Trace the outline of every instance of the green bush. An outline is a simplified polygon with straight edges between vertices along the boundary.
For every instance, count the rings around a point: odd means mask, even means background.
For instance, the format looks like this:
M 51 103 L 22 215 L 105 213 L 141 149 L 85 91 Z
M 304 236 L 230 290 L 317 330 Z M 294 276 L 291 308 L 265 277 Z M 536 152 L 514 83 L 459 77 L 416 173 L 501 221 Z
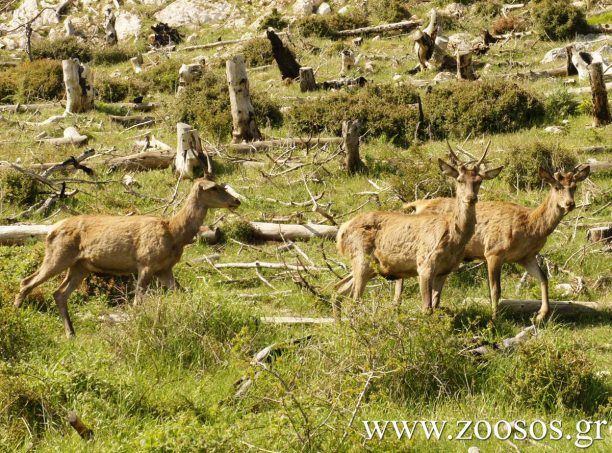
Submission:
M 10 70 L 0 71 L 0 103 L 13 104 L 13 96 L 15 95 L 17 87 L 14 78 L 14 76 Z
M 106 102 L 119 102 L 129 98 L 146 95 L 150 88 L 149 84 L 145 82 L 141 79 L 137 79 L 133 77 L 110 77 L 101 75 L 96 77 L 94 83 L 94 87 L 96 95 L 96 99 Z
M 87 62 L 91 60 L 92 56 L 91 46 L 87 45 L 75 37 L 66 37 L 54 40 L 40 40 L 32 42 L 32 57 L 35 59 L 50 59 L 61 60 L 73 58 L 77 58 L 82 62 Z
M 255 38 L 248 41 L 243 45 L 242 52 L 247 67 L 254 67 L 272 64 L 274 60 L 271 43 L 267 38 Z
M 332 14 L 323 16 L 317 15 L 311 15 L 297 20 L 294 24 L 295 29 L 304 37 L 322 37 L 333 38 L 338 31 L 363 27 L 369 25 L 369 20 L 362 14 L 352 13 L 343 15 L 337 14 Z
M 568 0 L 539 0 L 534 8 L 533 15 L 537 28 L 541 37 L 556 40 L 572 39 L 578 33 L 585 34 L 590 30 L 583 11 L 575 7 Z
M 149 68 L 145 71 L 139 74 L 139 79 L 145 83 L 150 84 L 152 90 L 155 90 L 164 93 L 175 93 L 178 86 L 179 76 L 179 70 L 182 64 L 179 60 L 173 59 L 167 59 L 161 63 Z
M 539 166 L 541 166 L 550 171 L 556 171 L 560 169 L 570 170 L 577 165 L 578 161 L 576 154 L 568 149 L 559 145 L 541 141 L 536 141 L 526 144 L 522 143 L 513 145 L 506 150 L 504 162 L 504 170 L 501 177 L 511 187 L 521 189 L 529 189 L 541 187 L 542 183 L 538 173 Z
M 544 104 L 547 116 L 552 119 L 563 118 L 576 114 L 579 105 L 571 94 L 565 89 L 559 89 L 544 99 Z
M 119 45 L 97 48 L 92 51 L 91 62 L 96 65 L 112 65 L 124 62 L 129 60 L 139 52 L 147 51 L 144 46 L 139 47 L 132 45 Z
M 25 62 L 16 67 L 14 71 L 14 75 L 16 84 L 16 101 L 21 102 L 30 102 L 37 99 L 46 100 L 54 100 L 61 99 L 64 95 L 64 91 L 63 74 L 61 62 L 46 59 L 29 62 Z
M 440 139 L 449 136 L 460 138 L 466 137 L 470 132 L 474 134 L 510 132 L 536 124 L 543 119 L 545 113 L 543 104 L 532 94 L 516 84 L 504 81 L 482 81 L 474 83 L 457 82 L 444 84 L 433 88 L 432 92 L 424 98 L 424 108 L 430 122 L 433 134 Z
M 389 23 L 398 22 L 409 19 L 412 15 L 409 11 L 407 3 L 405 0 L 370 0 L 367 4 L 370 12 L 374 17 L 380 21 Z
M 207 136 L 213 140 L 225 141 L 231 136 L 232 128 L 232 122 L 228 88 L 224 77 L 211 71 L 206 71 L 200 80 L 183 90 L 178 100 L 176 109 L 177 121 L 182 121 L 192 125 L 198 129 L 203 136 Z M 278 127 L 282 122 L 282 116 L 279 106 L 266 94 L 252 92 L 251 96 L 258 124 L 262 126 L 267 123 L 273 127 Z
M 406 105 L 417 103 L 418 93 L 412 88 L 407 86 L 377 85 L 370 85 L 365 88 L 331 93 L 323 101 L 319 99 L 307 100 L 290 110 L 288 123 L 296 133 L 315 134 L 325 132 L 334 135 L 340 135 L 342 121 L 352 119 L 360 119 L 362 126 L 362 131 L 368 131 L 369 136 L 378 137 L 385 137 L 398 146 L 406 146 L 411 142 L 418 120 L 418 109 Z
M 270 27 L 278 31 L 285 29 L 289 25 L 289 21 L 282 15 L 278 12 L 277 8 L 273 8 L 272 12 L 264 18 L 259 26 L 259 30 L 266 30 Z
M 21 172 L 11 170 L 0 172 L 0 185 L 4 199 L 8 203 L 20 206 L 30 205 L 35 202 L 41 190 L 40 185 L 37 180 Z

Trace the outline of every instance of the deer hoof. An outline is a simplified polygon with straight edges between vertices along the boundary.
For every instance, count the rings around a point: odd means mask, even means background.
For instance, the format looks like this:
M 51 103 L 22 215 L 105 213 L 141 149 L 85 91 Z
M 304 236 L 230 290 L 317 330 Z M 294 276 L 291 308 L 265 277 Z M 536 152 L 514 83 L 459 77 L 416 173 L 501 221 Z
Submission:
M 547 317 L 547 313 L 545 313 L 539 312 L 536 317 L 535 320 L 536 323 L 542 323 Z

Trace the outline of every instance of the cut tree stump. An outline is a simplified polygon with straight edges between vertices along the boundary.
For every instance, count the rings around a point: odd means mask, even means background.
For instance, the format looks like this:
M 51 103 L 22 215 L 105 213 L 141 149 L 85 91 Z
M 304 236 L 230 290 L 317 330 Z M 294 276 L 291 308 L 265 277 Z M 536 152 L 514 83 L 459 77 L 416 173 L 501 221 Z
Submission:
M 603 65 L 600 61 L 599 63 L 593 63 L 588 66 L 590 77 L 590 81 L 593 104 L 593 126 L 605 126 L 611 122 L 611 116 L 608 101 L 606 86 L 603 75 Z
M 359 28 L 347 30 L 342 30 L 335 33 L 335 36 L 344 38 L 345 37 L 349 37 L 365 35 L 378 34 L 396 31 L 408 31 L 413 30 L 423 23 L 421 20 L 409 20 L 400 22 Z
M 306 240 L 313 238 L 324 238 L 335 239 L 339 227 L 335 226 L 313 224 L 282 224 L 259 222 L 250 222 L 255 238 L 262 240 L 271 241 Z
M 85 112 L 93 108 L 94 94 L 93 73 L 88 67 L 81 64 L 78 59 L 74 58 L 62 61 L 63 74 L 63 78 L 65 86 L 67 99 L 66 104 L 66 112 L 71 114 Z
M 201 78 L 203 70 L 203 66 L 197 62 L 193 64 L 182 64 L 179 70 L 179 84 L 177 90 L 177 96 L 188 86 Z
M 587 239 L 591 242 L 603 242 L 608 243 L 612 242 L 612 226 L 604 226 L 600 227 L 592 228 L 587 231 Z
M 300 88 L 301 92 L 308 92 L 317 90 L 317 86 L 313 70 L 311 67 L 301 67 L 299 70 Z
M 360 158 L 360 153 L 359 149 L 360 141 L 360 124 L 359 120 L 351 120 L 349 121 L 343 121 L 342 126 L 343 147 L 346 153 L 345 164 L 347 170 L 349 174 L 354 174 L 363 168 L 364 165 Z
M 64 130 L 63 137 L 57 138 L 46 138 L 38 139 L 37 142 L 50 144 L 58 146 L 67 145 L 82 145 L 88 140 L 88 136 L 80 134 L 76 128 L 71 126 Z
M 128 171 L 139 171 L 154 170 L 168 168 L 172 163 L 174 159 L 174 152 L 154 151 L 146 151 L 141 153 L 118 157 L 109 160 L 107 164 L 110 170 L 116 170 L 120 169 Z
M 107 5 L 104 10 L 104 25 L 106 36 L 106 45 L 116 45 L 118 41 L 116 29 L 115 30 L 116 17 L 114 13 L 111 5 Z
M 266 35 L 270 42 L 271 43 L 273 55 L 281 73 L 282 79 L 297 79 L 300 74 L 300 65 L 297 61 L 292 51 L 284 45 L 282 41 L 271 27 L 267 29 Z
M 130 61 L 131 63 L 135 73 L 137 74 L 141 73 L 143 69 L 142 66 L 144 63 L 144 61 L 141 53 L 137 53 L 137 55 L 136 56 L 131 58 Z
M 457 78 L 460 80 L 476 80 L 477 78 L 473 67 L 472 56 L 472 51 L 458 51 L 456 59 L 457 59 Z
M 232 142 L 236 143 L 260 140 L 261 135 L 256 123 L 254 109 L 250 99 L 249 84 L 244 61 L 243 56 L 235 56 L 226 62 L 226 74 L 229 87 L 229 93 L 233 123 Z
M 177 123 L 177 143 L 176 154 L 174 162 L 175 167 L 175 171 L 179 176 L 193 179 L 200 169 L 207 175 L 212 175 L 212 164 L 207 156 L 204 155 L 198 131 L 191 126 L 185 123 Z

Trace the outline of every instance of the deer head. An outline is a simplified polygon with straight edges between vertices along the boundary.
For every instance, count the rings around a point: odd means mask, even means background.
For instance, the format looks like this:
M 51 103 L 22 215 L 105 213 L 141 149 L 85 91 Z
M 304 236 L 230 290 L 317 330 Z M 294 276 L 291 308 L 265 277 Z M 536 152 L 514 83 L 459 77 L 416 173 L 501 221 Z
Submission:
M 441 159 L 437 160 L 442 173 L 456 179 L 457 199 L 466 203 L 473 204 L 478 201 L 478 191 L 483 180 L 496 178 L 503 168 L 503 167 L 487 170 L 481 168 L 490 147 L 491 141 L 489 141 L 481 158 L 474 163 L 472 162 L 464 163 L 460 160 L 452 149 L 449 142 L 447 141 L 449 156 L 452 165 Z
M 574 196 L 578 182 L 582 181 L 588 177 L 590 173 L 590 166 L 586 165 L 578 165 L 571 171 L 566 173 L 558 171 L 553 174 L 542 167 L 539 168 L 539 174 L 540 178 L 551 186 L 551 196 L 556 206 L 566 213 L 568 213 L 575 208 Z
M 200 203 L 208 208 L 236 208 L 241 204 L 240 201 L 226 190 L 225 186 L 206 179 L 201 179 L 196 183 L 198 186 L 198 198 Z

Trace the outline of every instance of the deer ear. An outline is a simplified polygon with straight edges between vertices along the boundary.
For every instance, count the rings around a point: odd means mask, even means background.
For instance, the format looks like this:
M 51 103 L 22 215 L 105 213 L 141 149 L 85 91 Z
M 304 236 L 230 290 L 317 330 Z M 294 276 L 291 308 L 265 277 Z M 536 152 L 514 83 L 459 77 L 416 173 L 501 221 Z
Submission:
M 586 165 L 587 166 L 582 167 L 578 172 L 574 174 L 573 178 L 574 182 L 579 182 L 585 180 L 590 174 L 590 166 Z
M 557 186 L 558 184 L 557 180 L 554 177 L 549 171 L 540 166 L 538 172 L 541 179 L 546 182 L 552 186 Z
M 216 186 L 216 183 L 212 181 L 205 179 L 201 179 L 199 184 L 202 191 L 205 191 L 210 189 Z
M 486 170 L 485 171 L 480 173 L 481 177 L 486 180 L 491 179 L 497 177 L 504 167 L 500 165 L 500 167 L 494 169 Z
M 458 177 L 459 173 L 457 169 L 443 160 L 439 158 L 438 159 L 438 163 L 440 170 L 444 175 L 456 178 Z

